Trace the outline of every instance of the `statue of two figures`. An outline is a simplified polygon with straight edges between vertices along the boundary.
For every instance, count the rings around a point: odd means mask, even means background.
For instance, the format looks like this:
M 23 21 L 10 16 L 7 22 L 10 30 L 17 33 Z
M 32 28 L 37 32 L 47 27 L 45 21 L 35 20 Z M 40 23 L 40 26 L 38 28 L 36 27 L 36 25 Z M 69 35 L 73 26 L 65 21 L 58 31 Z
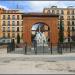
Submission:
M 35 38 L 35 39 L 37 43 L 37 45 L 41 45 L 40 46 L 44 44 L 45 45 L 47 45 L 47 38 L 44 33 L 45 32 L 37 32 Z

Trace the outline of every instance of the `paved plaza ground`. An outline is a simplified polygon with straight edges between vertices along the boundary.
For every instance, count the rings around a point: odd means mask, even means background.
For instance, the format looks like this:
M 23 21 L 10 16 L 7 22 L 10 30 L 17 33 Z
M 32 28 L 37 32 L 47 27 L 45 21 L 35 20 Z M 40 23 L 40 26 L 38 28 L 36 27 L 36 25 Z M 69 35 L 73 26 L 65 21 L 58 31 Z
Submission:
M 32 55 L 18 54 L 8 53 L 7 55 L 6 50 L 7 49 L 1 49 L 4 50 L 5 53 L 1 52 L 3 53 L 0 52 L 0 74 L 75 74 L 75 53 L 65 53 L 61 55 L 57 54 L 59 55 Z

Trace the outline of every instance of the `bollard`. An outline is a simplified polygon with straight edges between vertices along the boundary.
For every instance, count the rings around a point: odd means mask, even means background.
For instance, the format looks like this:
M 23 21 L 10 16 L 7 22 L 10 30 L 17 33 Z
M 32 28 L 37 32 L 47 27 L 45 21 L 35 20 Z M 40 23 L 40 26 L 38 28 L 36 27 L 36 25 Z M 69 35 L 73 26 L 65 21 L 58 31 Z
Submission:
M 61 55 L 62 53 L 62 42 L 61 44 Z
M 27 43 L 25 43 L 25 54 L 27 54 Z
M 64 49 L 64 42 L 63 44 L 63 51 Z
M 58 44 L 58 50 L 57 48 L 59 54 L 59 42 Z
M 62 54 L 62 44 L 60 43 L 58 43 L 58 53 L 61 54 Z
M 35 39 L 34 41 L 34 49 L 36 55 L 37 53 L 37 43 Z
M 35 54 L 37 54 L 37 47 L 34 47 Z
M 43 55 L 44 53 L 44 41 L 43 43 Z
M 52 42 L 51 44 L 51 55 L 52 53 Z
M 50 52 L 50 43 L 48 43 L 48 48 Z
M 7 47 L 7 53 L 9 53 L 9 47 Z
M 9 53 L 11 51 L 10 44 L 8 44 L 7 49 L 7 53 Z
M 71 52 L 71 42 L 70 44 L 70 54 Z
M 37 48 L 35 48 L 35 54 L 37 54 Z
M 66 44 L 66 52 L 67 50 L 67 42 Z

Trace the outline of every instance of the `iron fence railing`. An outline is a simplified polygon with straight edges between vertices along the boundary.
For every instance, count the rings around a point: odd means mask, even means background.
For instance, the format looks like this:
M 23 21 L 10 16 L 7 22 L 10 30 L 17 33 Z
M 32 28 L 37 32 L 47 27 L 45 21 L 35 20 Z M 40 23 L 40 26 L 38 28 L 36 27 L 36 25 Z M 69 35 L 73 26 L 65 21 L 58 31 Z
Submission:
M 26 43 L 22 45 L 24 46 L 19 45 L 19 47 L 15 46 L 12 45 L 14 44 L 8 44 L 7 49 L 7 54 L 8 52 L 13 53 L 11 52 L 16 53 L 29 54 L 59 54 L 68 53 L 75 52 L 75 43 L 74 42 L 70 42 L 68 43 L 50 43 L 46 44 L 44 43 L 41 45 L 34 44 L 31 46 L 30 46 Z M 21 47 L 20 48 L 20 46 L 21 46 Z

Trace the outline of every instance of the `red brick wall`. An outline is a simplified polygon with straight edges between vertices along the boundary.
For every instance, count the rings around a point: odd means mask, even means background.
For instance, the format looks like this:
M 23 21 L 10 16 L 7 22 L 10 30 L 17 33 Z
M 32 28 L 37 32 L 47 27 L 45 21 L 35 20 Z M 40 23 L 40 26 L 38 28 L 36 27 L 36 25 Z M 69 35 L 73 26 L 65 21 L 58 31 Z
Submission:
M 52 43 L 57 43 L 58 41 L 58 27 L 57 26 L 58 22 L 58 18 L 56 17 L 24 17 L 23 20 L 23 38 L 24 42 L 28 42 L 26 43 L 31 44 L 31 29 L 33 24 L 40 22 L 47 24 L 50 28 L 50 34 L 49 35 L 51 36 L 49 36 L 51 40 Z

